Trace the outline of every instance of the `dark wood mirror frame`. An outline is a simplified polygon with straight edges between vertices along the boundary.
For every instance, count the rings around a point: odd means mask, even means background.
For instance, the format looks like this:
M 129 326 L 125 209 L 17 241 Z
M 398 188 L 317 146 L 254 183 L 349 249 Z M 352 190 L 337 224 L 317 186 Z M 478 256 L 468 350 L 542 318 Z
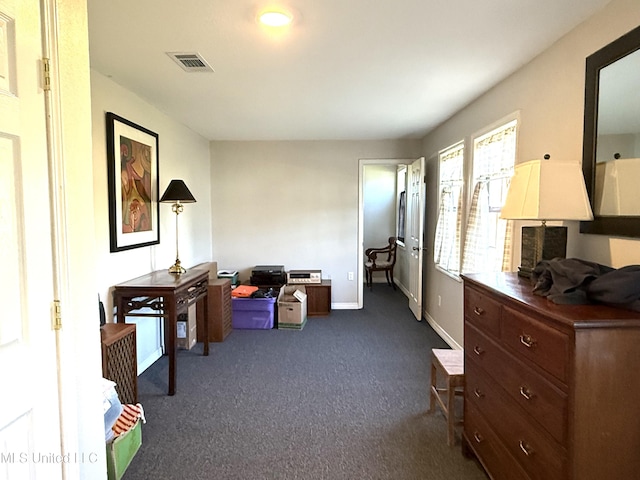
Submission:
M 596 149 L 598 116 L 598 99 L 600 70 L 640 48 L 640 27 L 638 27 L 586 58 L 585 93 L 584 131 L 583 140 L 583 170 L 588 194 L 593 208 L 594 198 Z M 580 223 L 580 232 L 584 233 L 626 237 L 640 237 L 640 217 L 622 216 L 595 216 L 593 221 Z

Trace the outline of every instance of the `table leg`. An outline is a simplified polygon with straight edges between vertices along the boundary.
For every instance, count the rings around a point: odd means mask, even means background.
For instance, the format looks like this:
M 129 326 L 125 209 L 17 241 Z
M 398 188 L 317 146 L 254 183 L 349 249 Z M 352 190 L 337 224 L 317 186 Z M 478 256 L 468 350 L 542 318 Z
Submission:
M 116 313 L 117 311 L 116 319 L 116 323 L 125 323 L 125 306 L 127 299 L 121 295 L 115 294 L 114 297 L 114 303 L 116 307 Z
M 169 364 L 168 395 L 174 395 L 176 391 L 176 368 L 177 344 L 176 340 L 177 336 L 177 310 L 176 299 L 174 295 L 167 295 L 164 299 L 165 338 L 166 348 L 168 356 Z
M 204 340 L 203 345 L 203 355 L 208 357 L 209 353 L 209 322 L 208 301 L 208 297 L 206 293 L 199 301 L 201 302 L 202 308 L 196 310 L 203 316 L 202 320 Z

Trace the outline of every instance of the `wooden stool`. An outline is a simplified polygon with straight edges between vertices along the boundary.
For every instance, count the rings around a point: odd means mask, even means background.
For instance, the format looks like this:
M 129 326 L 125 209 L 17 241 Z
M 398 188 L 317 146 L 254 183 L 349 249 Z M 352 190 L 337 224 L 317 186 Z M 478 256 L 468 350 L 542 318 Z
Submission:
M 449 446 L 455 445 L 455 426 L 463 424 L 462 419 L 456 420 L 454 400 L 456 395 L 460 396 L 463 395 L 464 380 L 464 350 L 440 349 L 432 349 L 431 380 L 429 408 L 428 413 L 434 412 L 436 401 L 440 406 L 448 424 L 447 442 Z M 446 388 L 438 388 L 437 383 L 437 376 L 438 372 L 444 374 L 446 382 Z

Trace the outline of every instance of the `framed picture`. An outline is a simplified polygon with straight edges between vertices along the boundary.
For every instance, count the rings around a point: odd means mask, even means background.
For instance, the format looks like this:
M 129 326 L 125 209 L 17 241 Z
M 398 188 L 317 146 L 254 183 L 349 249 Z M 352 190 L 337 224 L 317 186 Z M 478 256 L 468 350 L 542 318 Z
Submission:
M 401 191 L 398 202 L 398 213 L 397 220 L 398 218 L 397 234 L 396 236 L 398 241 L 404 243 L 406 230 L 405 226 L 406 208 L 406 191 Z
M 110 251 L 115 252 L 152 245 L 159 243 L 158 161 L 158 134 L 110 112 L 106 112 L 109 205 L 110 239 Z

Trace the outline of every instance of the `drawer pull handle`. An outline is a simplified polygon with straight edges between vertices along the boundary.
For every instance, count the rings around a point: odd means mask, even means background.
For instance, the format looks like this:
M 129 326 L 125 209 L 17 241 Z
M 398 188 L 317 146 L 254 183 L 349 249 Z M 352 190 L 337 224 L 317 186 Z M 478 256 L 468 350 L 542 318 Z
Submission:
M 483 354 L 485 352 L 481 347 L 477 346 L 475 346 L 473 350 L 475 354 L 479 356 Z
M 536 342 L 531 336 L 526 334 L 522 334 L 519 338 L 521 343 L 528 348 L 531 348 L 535 346 Z
M 484 441 L 484 439 L 480 433 L 476 431 L 475 431 L 473 435 L 474 439 L 477 443 L 480 443 Z
M 531 456 L 534 452 L 528 444 L 527 444 L 522 440 L 520 441 L 519 442 L 519 446 L 526 456 Z
M 528 388 L 524 386 L 521 386 L 520 389 L 520 394 L 527 400 L 531 400 L 533 397 L 534 396 Z
M 484 310 L 480 307 L 477 307 L 477 305 L 474 309 L 474 313 L 478 316 L 480 316 L 484 314 Z
M 484 397 L 484 394 L 480 391 L 478 389 L 474 389 L 474 395 L 479 399 Z

